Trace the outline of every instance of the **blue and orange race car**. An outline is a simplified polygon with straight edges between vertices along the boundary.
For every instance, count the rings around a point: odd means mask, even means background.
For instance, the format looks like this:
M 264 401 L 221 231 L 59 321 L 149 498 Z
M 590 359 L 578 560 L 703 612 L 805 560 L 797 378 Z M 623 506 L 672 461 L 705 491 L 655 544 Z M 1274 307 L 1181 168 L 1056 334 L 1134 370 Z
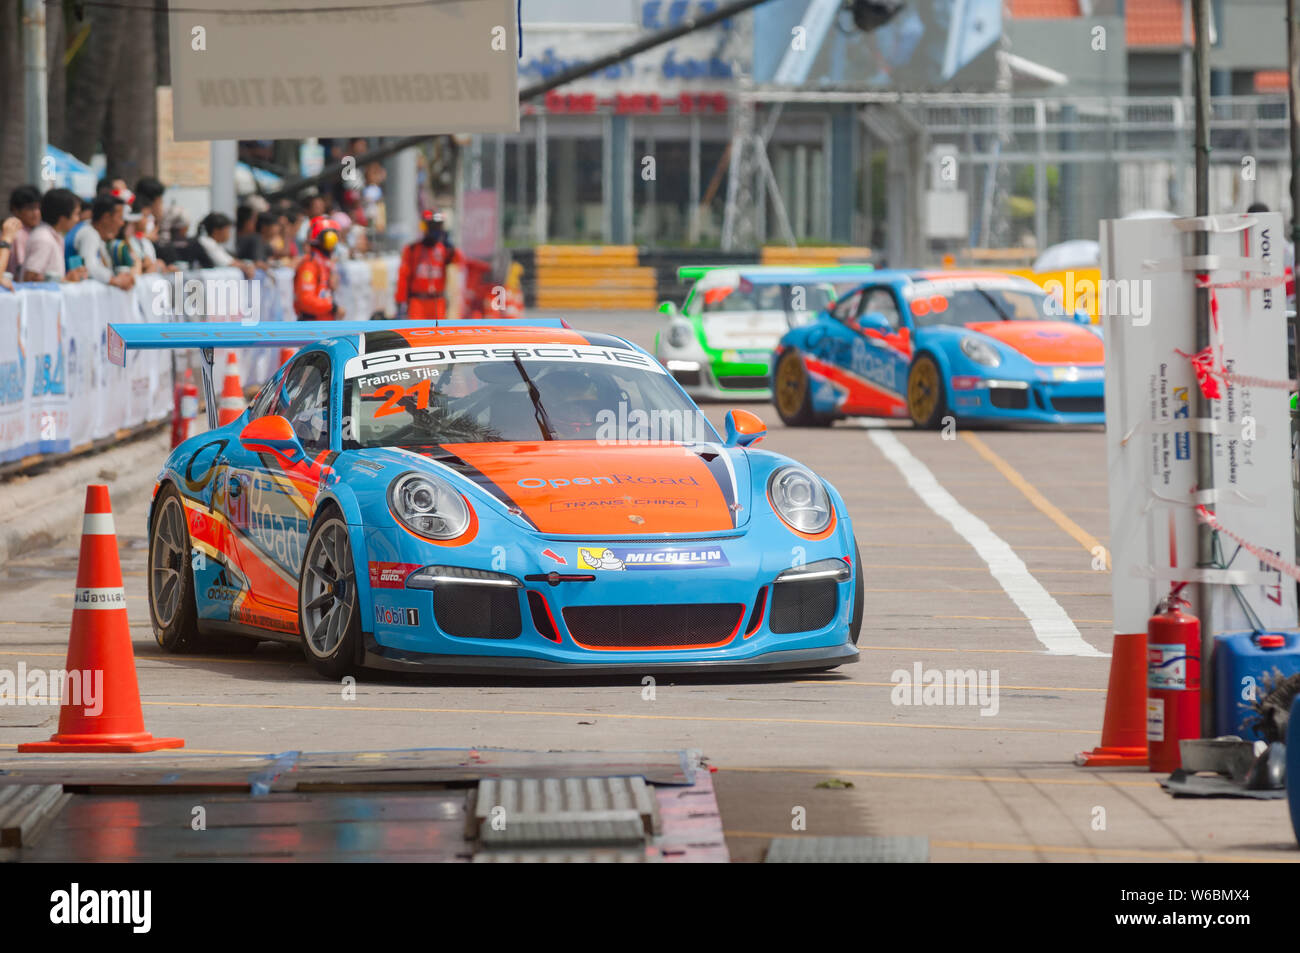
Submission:
M 755 415 L 733 410 L 722 438 L 654 357 L 619 337 L 571 330 L 560 321 L 514 321 L 506 325 L 364 322 L 126 325 L 112 327 L 108 354 L 118 361 L 129 348 L 198 347 L 211 365 L 212 348 L 306 345 L 271 378 L 239 419 L 180 443 L 162 468 L 149 516 L 149 603 L 157 640 L 168 651 L 250 647 L 261 639 L 300 641 L 308 661 L 332 679 L 362 668 L 546 674 L 633 673 L 699 668 L 707 671 L 826 669 L 854 659 L 863 612 L 863 579 L 849 516 L 836 489 L 795 461 L 754 447 L 765 431 Z
M 950 416 L 957 421 L 1104 424 L 1103 375 L 1104 347 L 1099 328 L 1089 324 L 1086 312 L 1067 312 L 1061 302 L 1027 279 L 991 272 L 881 270 L 819 314 L 813 322 L 786 332 L 772 358 L 773 401 L 783 422 L 793 426 L 823 426 L 845 416 L 908 418 L 919 428 L 937 428 Z

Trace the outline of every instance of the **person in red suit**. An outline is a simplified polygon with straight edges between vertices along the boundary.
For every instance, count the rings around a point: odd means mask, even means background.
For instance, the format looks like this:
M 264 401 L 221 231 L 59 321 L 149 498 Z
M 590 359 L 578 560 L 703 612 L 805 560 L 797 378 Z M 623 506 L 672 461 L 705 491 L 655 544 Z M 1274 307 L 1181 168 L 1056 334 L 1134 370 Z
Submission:
M 414 320 L 439 319 L 446 317 L 445 291 L 447 266 L 454 264 L 464 265 L 466 259 L 462 252 L 454 246 L 446 229 L 444 216 L 439 212 L 425 211 L 422 216 L 421 226 L 423 235 L 421 239 L 406 246 L 402 252 L 395 298 L 398 306 L 398 317 L 407 317 Z
M 336 280 L 331 256 L 339 241 L 338 226 L 328 216 L 318 216 L 311 221 L 309 229 L 309 250 L 295 270 L 294 281 L 294 307 L 299 320 L 336 320 L 345 317 L 345 311 L 333 298 Z

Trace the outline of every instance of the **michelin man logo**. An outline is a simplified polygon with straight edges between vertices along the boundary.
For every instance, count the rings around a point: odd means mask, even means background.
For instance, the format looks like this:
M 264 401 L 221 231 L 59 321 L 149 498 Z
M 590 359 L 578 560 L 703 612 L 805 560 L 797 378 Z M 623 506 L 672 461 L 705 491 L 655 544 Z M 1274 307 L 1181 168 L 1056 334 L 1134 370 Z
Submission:
M 624 561 L 615 556 L 612 550 L 608 548 L 579 548 L 579 568 L 619 571 L 624 569 Z

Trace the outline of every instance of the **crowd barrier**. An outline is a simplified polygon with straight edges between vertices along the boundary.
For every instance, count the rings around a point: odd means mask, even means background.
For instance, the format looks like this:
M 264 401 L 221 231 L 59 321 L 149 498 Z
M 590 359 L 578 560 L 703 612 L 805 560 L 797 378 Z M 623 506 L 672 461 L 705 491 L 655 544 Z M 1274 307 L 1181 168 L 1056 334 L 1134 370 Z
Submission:
M 0 288 L 0 467 L 10 470 L 42 463 L 123 437 L 170 418 L 173 408 L 173 367 L 198 366 L 194 355 L 185 352 L 131 351 L 123 368 L 106 360 L 106 328 L 109 323 L 292 320 L 292 268 L 277 266 L 249 281 L 235 268 L 140 276 L 131 292 L 90 281 L 60 284 L 20 284 L 13 293 Z M 393 315 L 398 260 L 396 255 L 341 262 L 336 297 L 349 319 L 364 320 L 378 314 Z M 279 366 L 279 349 L 236 351 L 244 387 L 260 386 Z M 223 373 L 227 353 L 218 348 L 216 368 Z

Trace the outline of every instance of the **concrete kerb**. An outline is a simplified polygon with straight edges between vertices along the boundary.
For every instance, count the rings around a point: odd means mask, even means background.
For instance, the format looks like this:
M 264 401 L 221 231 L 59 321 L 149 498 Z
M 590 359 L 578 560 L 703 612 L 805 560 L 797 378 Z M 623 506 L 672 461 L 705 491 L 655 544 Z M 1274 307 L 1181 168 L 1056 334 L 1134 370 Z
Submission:
M 0 565 L 45 546 L 55 545 L 78 533 L 82 522 L 85 486 L 90 483 L 104 483 L 109 486 L 111 499 L 116 511 L 151 491 L 154 481 L 169 450 L 170 432 L 165 428 L 160 431 L 105 451 L 73 459 L 36 474 L 15 476 L 0 484 Z

